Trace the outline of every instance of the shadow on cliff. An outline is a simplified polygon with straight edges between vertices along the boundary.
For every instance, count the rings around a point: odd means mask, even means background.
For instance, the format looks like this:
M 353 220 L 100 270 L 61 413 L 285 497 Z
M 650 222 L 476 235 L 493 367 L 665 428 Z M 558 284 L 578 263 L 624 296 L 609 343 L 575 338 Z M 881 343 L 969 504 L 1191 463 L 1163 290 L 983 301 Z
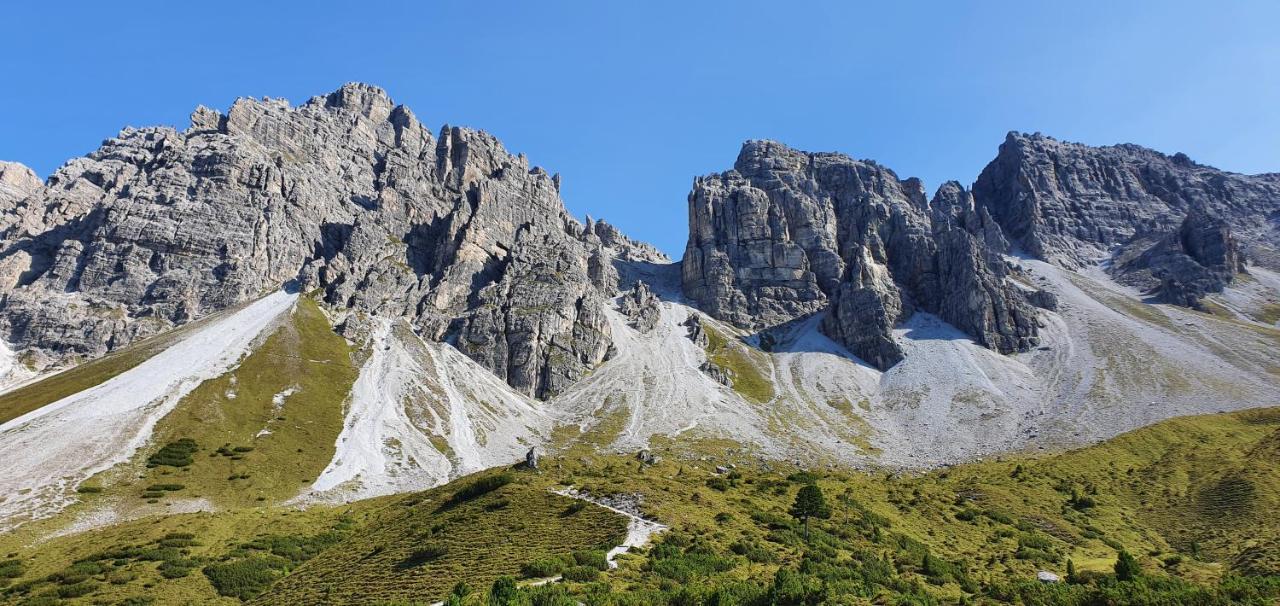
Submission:
M 826 354 L 840 357 L 872 371 L 879 372 L 875 367 L 860 358 L 822 332 L 821 325 L 827 313 L 823 310 L 776 326 L 761 330 L 741 338 L 745 344 L 773 354 Z
M 677 261 L 668 263 L 658 263 L 646 261 L 628 261 L 615 259 L 612 263 L 619 276 L 618 284 L 620 292 L 630 290 L 637 281 L 644 281 L 659 300 L 693 306 L 683 295 L 681 283 L 681 263 Z

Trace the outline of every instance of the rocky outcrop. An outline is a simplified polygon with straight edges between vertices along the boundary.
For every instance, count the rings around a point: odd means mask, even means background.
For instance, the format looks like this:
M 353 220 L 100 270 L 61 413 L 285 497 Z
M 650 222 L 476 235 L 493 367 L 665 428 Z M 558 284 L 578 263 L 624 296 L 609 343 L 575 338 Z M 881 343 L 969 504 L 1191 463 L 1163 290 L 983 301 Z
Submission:
M 644 281 L 637 281 L 631 290 L 622 296 L 619 305 L 619 309 L 628 319 L 631 326 L 642 333 L 651 331 L 656 325 L 660 317 L 660 304 L 658 298 Z
M 1136 256 L 1121 254 L 1113 272 L 1120 280 L 1153 293 L 1161 301 L 1194 308 L 1202 308 L 1201 301 L 1207 294 L 1221 292 L 1239 274 L 1246 272 L 1245 260 L 1227 222 L 1220 217 L 1197 207 L 1187 214 L 1177 230 L 1158 238 L 1141 239 L 1126 247 L 1126 250 L 1141 250 Z
M 696 345 L 701 348 L 705 349 L 709 347 L 710 341 L 705 330 L 700 316 L 696 314 L 690 314 L 683 323 L 687 330 L 687 337 Z
M 1007 246 L 998 223 L 955 183 L 943 186 L 930 204 L 918 179 L 901 180 L 888 168 L 838 154 L 801 152 L 771 141 L 747 141 L 732 171 L 697 179 L 690 197 L 690 236 L 682 268 L 685 293 L 711 315 L 747 329 L 762 329 L 826 310 L 822 329 L 864 360 L 884 370 L 904 356 L 892 333 L 893 327 L 917 311 L 935 313 L 989 347 L 1002 352 L 1022 351 L 1037 343 L 1035 314 L 1022 290 L 1008 283 L 1008 270 L 999 252 Z
M 0 161 L 0 212 L 7 213 L 18 202 L 37 192 L 43 187 L 43 183 L 35 173 L 30 168 L 18 163 Z
M 67 163 L 38 188 L 22 170 L 5 164 L 1 197 L 3 242 L 0 258 L 0 337 L 53 363 L 71 356 L 94 356 L 288 284 L 316 291 L 340 318 L 351 311 L 349 326 L 368 313 L 407 318 L 426 339 L 456 338 L 460 348 L 526 394 L 542 397 L 555 393 L 605 359 L 611 342 L 602 307 L 617 288 L 614 259 L 648 258 L 660 253 L 623 237 L 604 222 L 579 223 L 567 214 L 558 195 L 559 179 L 507 152 L 495 138 L 481 131 L 445 126 L 434 136 L 407 107 L 394 104 L 380 88 L 353 83 L 294 108 L 282 100 L 238 99 L 226 113 L 200 107 L 185 132 L 167 128 L 126 129 L 89 155 Z
M 1280 209 L 1280 174 L 1240 175 L 1197 164 L 1183 154 L 1167 155 L 1135 145 L 1096 147 L 1059 141 L 1039 134 L 1031 134 L 1009 133 L 996 158 L 984 169 L 972 188 L 978 204 L 994 217 L 1012 243 L 1030 255 L 1072 267 L 1096 262 L 1109 256 L 1113 248 L 1131 241 L 1176 232 L 1191 208 L 1200 208 L 1228 222 L 1244 253 L 1259 264 L 1280 268 L 1276 242 L 1280 241 L 1280 228 L 1272 219 Z

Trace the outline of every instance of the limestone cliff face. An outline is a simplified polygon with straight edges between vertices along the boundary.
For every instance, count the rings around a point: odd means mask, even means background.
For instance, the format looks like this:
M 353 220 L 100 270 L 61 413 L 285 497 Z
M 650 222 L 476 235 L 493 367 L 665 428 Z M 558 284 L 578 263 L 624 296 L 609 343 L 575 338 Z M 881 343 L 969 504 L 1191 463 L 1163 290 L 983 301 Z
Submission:
M 1241 243 L 1243 254 L 1259 263 L 1278 268 L 1277 243 L 1280 239 L 1280 228 L 1272 218 L 1280 211 L 1280 174 L 1241 175 L 1199 165 L 1181 153 L 1170 156 L 1135 145 L 1095 147 L 1015 132 L 1008 135 L 996 158 L 983 170 L 972 189 L 979 206 L 986 208 L 1002 227 L 1007 237 L 1027 253 L 1071 267 L 1106 259 L 1113 247 L 1155 234 L 1170 234 L 1179 228 L 1191 209 L 1200 209 L 1225 220 Z
M 1122 248 L 1112 272 L 1120 280 L 1144 289 L 1162 301 L 1193 308 L 1202 308 L 1201 301 L 1207 294 L 1220 292 L 1240 274 L 1247 272 L 1244 257 L 1228 223 L 1220 217 L 1197 207 L 1191 209 L 1175 231 L 1162 235 L 1138 239 Z
M 1002 352 L 1022 351 L 1037 343 L 1035 314 L 1022 290 L 1010 283 L 1000 250 L 1006 245 L 1000 228 L 989 214 L 975 207 L 971 196 L 955 183 L 944 186 L 930 204 L 918 179 L 901 180 L 888 168 L 838 154 L 801 152 L 771 141 L 746 142 L 732 171 L 697 179 L 690 197 L 690 236 L 682 269 L 685 294 L 712 315 L 748 329 L 766 328 L 825 310 L 824 331 L 864 360 L 884 370 L 902 359 L 903 353 L 892 337 L 892 327 L 917 311 L 933 312 L 970 334 L 977 342 Z
M 394 103 L 378 88 L 353 83 L 294 108 L 282 100 L 239 99 L 226 114 L 201 107 L 194 112 L 187 131 L 164 128 L 127 129 L 84 158 L 72 160 L 41 185 L 8 164 L 0 174 L 0 336 L 46 362 L 100 354 L 185 321 L 243 302 L 286 284 L 319 291 L 333 309 L 407 317 L 427 339 L 461 338 L 462 348 L 526 394 L 547 397 L 604 359 L 610 340 L 601 305 L 617 286 L 609 267 L 615 257 L 662 258 L 656 250 L 630 241 L 602 222 L 586 226 L 568 216 L 558 195 L 559 179 L 507 152 L 491 134 L 449 126 L 434 135 L 405 107 Z M 595 280 L 586 278 L 594 262 Z

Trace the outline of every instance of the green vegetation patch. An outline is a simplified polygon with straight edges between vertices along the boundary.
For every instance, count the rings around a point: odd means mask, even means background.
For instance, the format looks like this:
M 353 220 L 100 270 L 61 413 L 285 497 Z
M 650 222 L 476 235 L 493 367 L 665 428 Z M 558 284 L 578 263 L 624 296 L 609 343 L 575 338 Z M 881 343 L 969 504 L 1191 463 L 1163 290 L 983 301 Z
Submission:
M 707 355 L 711 362 L 729 373 L 733 381 L 732 388 L 745 398 L 758 403 L 767 403 L 774 397 L 775 393 L 770 370 L 772 362 L 767 354 L 728 336 L 704 322 L 703 326 L 708 338 Z
M 604 550 L 620 544 L 625 533 L 626 518 L 594 505 L 567 516 L 562 514 L 576 501 L 549 492 L 549 486 L 533 476 L 494 469 L 418 495 L 399 497 L 379 520 L 364 527 L 337 546 L 327 550 L 281 579 L 254 603 L 292 605 L 302 603 L 349 604 L 431 602 L 445 599 L 460 580 L 474 587 L 489 587 L 498 577 L 551 576 L 584 567 L 604 579 Z M 489 501 L 507 499 L 511 506 L 491 511 Z M 484 602 L 481 591 L 469 597 Z M 455 503 L 446 509 L 436 505 L 445 502 Z
M 336 439 L 343 423 L 343 405 L 358 372 L 349 344 L 333 331 L 324 313 L 312 299 L 301 298 L 294 313 L 231 373 L 202 383 L 157 424 L 153 440 L 166 445 L 146 460 L 149 470 L 144 480 L 149 484 L 183 483 L 189 493 L 224 507 L 246 507 L 283 501 L 296 495 L 320 474 L 333 456 Z M 203 456 L 196 456 L 196 444 L 223 445 Z M 119 474 L 121 482 L 133 480 L 126 474 Z M 102 482 L 108 485 L 112 476 L 103 474 Z

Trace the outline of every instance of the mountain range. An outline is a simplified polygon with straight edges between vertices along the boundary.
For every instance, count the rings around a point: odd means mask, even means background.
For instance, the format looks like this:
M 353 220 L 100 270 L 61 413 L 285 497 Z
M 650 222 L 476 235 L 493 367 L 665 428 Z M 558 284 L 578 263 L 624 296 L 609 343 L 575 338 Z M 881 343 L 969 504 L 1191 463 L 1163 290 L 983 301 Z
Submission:
M 744 143 L 730 170 L 697 177 L 688 196 L 689 241 L 679 262 L 602 220 L 571 217 L 559 197 L 560 178 L 512 153 L 490 134 L 452 125 L 433 131 L 378 87 L 352 83 L 295 107 L 282 99 L 239 99 L 226 112 L 197 107 L 187 128 L 128 128 L 43 181 L 20 163 L 0 163 L 0 505 L 0 527 L 11 528 L 70 509 L 73 529 L 160 512 L 215 510 L 252 500 L 280 505 L 337 502 L 420 490 L 541 452 L 651 453 L 841 467 L 920 469 L 1019 452 L 1080 446 L 1170 417 L 1274 405 L 1280 386 L 1280 174 L 1238 175 L 1134 145 L 1092 147 L 1034 134 L 1010 133 L 971 187 L 948 181 L 934 191 L 875 162 L 755 140 Z M 184 438 L 225 446 L 228 461 L 270 460 L 241 491 L 220 486 L 174 504 L 134 498 L 85 507 L 82 488 L 124 485 L 155 470 L 154 456 Z

